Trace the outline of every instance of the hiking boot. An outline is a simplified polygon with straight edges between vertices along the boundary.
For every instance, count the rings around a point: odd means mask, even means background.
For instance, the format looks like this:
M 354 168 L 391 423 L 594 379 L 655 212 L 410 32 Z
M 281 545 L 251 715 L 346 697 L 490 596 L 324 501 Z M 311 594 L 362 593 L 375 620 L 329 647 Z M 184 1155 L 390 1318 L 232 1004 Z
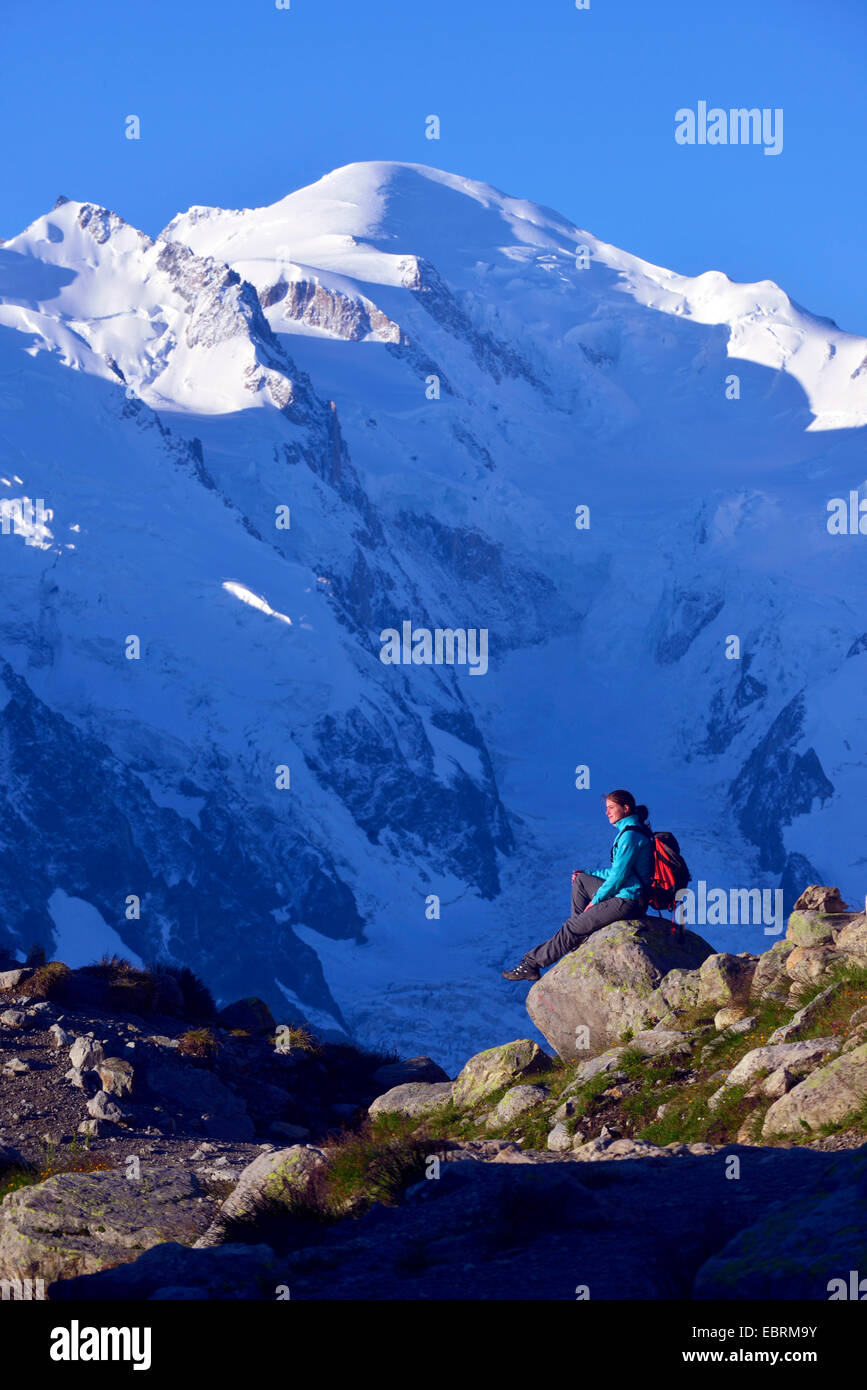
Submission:
M 501 972 L 503 978 L 512 981 L 538 981 L 541 977 L 541 973 L 536 965 L 522 960 L 517 967 L 511 970 Z

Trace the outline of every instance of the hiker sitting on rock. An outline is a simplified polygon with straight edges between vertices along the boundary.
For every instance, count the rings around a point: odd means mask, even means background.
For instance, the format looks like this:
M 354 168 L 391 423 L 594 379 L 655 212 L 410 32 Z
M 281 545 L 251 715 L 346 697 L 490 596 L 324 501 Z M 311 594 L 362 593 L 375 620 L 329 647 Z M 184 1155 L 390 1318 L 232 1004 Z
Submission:
M 502 972 L 503 978 L 516 981 L 535 981 L 539 979 L 541 969 L 551 965 L 581 945 L 587 935 L 614 922 L 641 915 L 646 911 L 649 884 L 651 880 L 653 853 L 647 806 L 637 806 L 630 792 L 620 789 L 608 793 L 604 801 L 608 821 L 617 827 L 609 868 L 593 874 L 578 869 L 572 875 L 572 914 L 556 934 L 527 953 L 514 969 Z

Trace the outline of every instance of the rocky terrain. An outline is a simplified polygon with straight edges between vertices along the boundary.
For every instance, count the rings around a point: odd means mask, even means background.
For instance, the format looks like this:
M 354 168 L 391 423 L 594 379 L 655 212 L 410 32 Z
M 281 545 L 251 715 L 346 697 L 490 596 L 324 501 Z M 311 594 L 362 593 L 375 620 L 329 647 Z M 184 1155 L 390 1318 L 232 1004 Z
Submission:
M 677 940 L 666 923 L 643 918 L 604 928 L 555 966 L 528 992 L 527 1008 L 555 1055 L 526 1038 L 500 1044 L 469 1059 L 454 1080 L 426 1056 L 404 1061 L 314 1039 L 304 1027 L 277 1023 L 261 1000 L 245 999 L 217 1013 L 207 991 L 188 971 L 136 970 L 115 959 L 72 972 L 56 962 L 0 972 L 0 1277 L 13 1291 L 41 1279 L 49 1298 L 566 1299 L 828 1299 L 831 1281 L 867 1267 L 867 916 L 850 910 L 834 888 L 811 886 L 797 900 L 783 939 L 762 955 L 718 953 L 692 931 Z

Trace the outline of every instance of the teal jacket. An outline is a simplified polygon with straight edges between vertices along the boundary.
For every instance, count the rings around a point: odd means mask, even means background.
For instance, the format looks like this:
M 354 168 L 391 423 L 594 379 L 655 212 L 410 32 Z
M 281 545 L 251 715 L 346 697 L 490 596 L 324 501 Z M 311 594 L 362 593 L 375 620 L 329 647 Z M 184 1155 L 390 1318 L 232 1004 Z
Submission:
M 594 871 L 594 875 L 604 880 L 590 901 L 594 904 L 615 896 L 634 900 L 646 895 L 652 872 L 652 843 L 650 835 L 630 829 L 641 825 L 639 818 L 631 813 L 614 823 L 617 836 L 612 850 L 610 867 Z

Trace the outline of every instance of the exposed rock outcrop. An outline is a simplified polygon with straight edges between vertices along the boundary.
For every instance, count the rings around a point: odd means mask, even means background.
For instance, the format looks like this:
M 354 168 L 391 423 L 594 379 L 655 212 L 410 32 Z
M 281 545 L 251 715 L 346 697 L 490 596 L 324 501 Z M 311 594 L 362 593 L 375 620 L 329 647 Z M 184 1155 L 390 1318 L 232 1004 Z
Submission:
M 714 954 L 711 945 L 688 930 L 680 942 L 673 936 L 670 924 L 646 918 L 618 922 L 593 933 L 578 950 L 563 957 L 528 991 L 527 1008 L 531 1018 L 562 1059 L 572 1061 L 600 1052 L 621 1038 L 626 1029 L 642 1030 L 662 1017 L 653 996 L 664 977 L 675 969 L 693 971 Z
M 180 1240 L 191 1244 L 205 1229 L 208 1220 L 201 1202 L 204 1192 L 195 1176 L 175 1170 L 149 1173 L 147 1181 L 130 1181 L 123 1171 L 61 1174 L 38 1185 L 11 1192 L 0 1204 L 0 1277 L 38 1276 L 45 1280 L 76 1274 L 87 1274 L 136 1259 L 142 1250 L 169 1240 Z

